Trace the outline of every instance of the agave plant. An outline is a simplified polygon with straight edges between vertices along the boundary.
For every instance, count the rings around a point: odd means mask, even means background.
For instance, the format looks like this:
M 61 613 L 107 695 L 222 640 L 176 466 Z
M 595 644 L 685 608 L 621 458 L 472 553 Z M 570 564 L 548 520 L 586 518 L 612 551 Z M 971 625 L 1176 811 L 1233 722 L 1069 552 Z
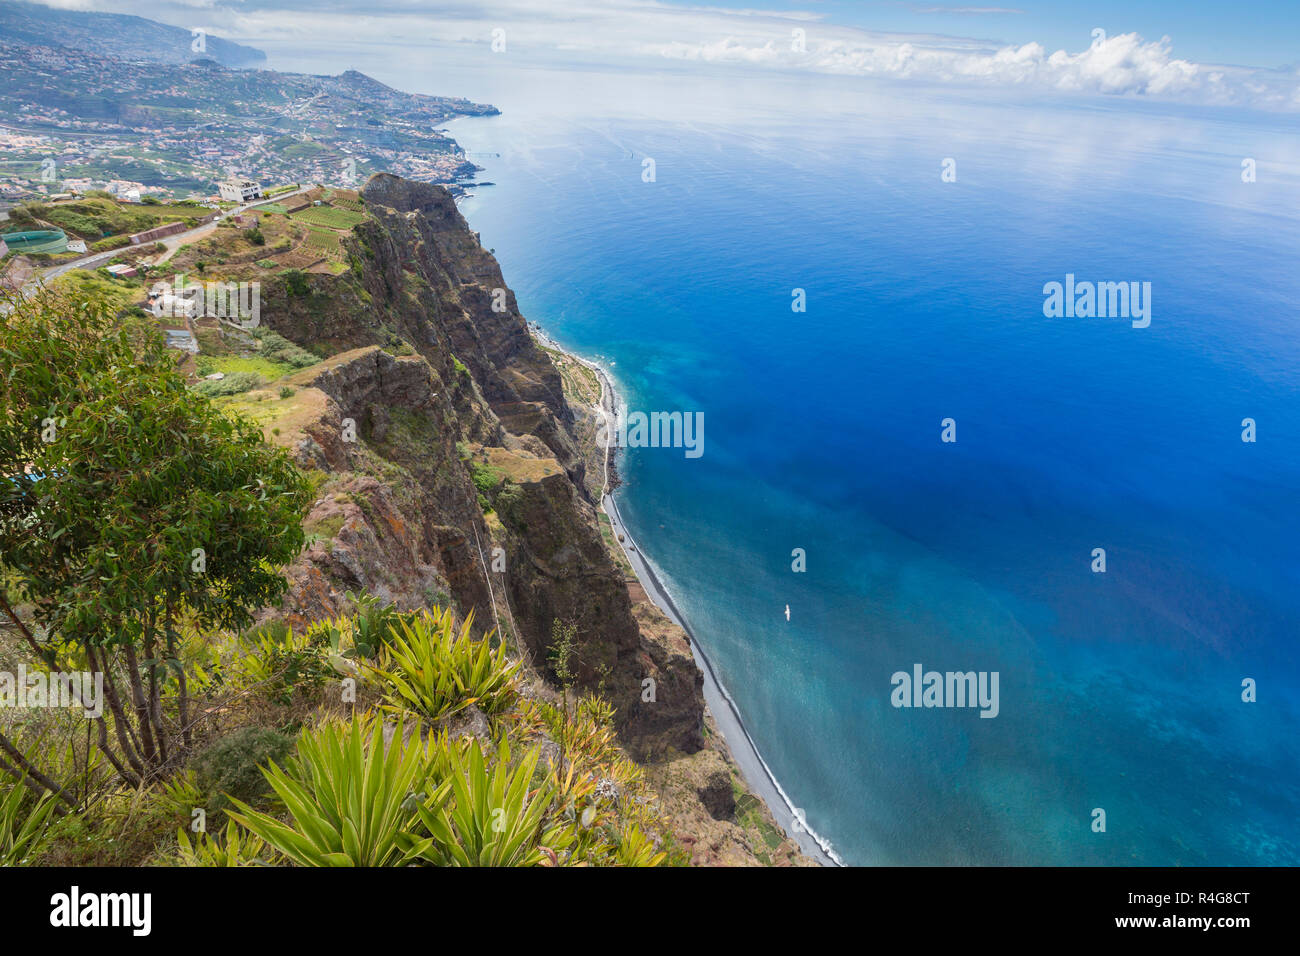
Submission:
M 421 816 L 434 841 L 425 852 L 425 859 L 435 864 L 457 866 L 532 866 L 555 860 L 555 850 L 568 844 L 566 830 L 548 820 L 558 792 L 548 778 L 534 790 L 531 785 L 541 751 L 532 747 L 515 768 L 510 766 L 510 747 L 504 739 L 498 745 L 495 762 L 489 771 L 477 739 L 466 747 L 449 750 L 452 799 L 449 805 L 435 810 L 421 809 Z
M 290 860 L 304 866 L 398 866 L 413 863 L 429 852 L 434 840 L 425 833 L 421 820 L 439 812 L 451 789 L 449 782 L 434 783 L 446 775 L 448 747 L 445 737 L 422 742 L 417 733 L 405 740 L 400 722 L 385 746 L 383 721 L 371 717 L 364 723 L 354 717 L 350 726 L 329 723 L 304 734 L 298 741 L 296 754 L 283 769 L 273 762 L 263 773 L 293 819 L 290 825 L 232 798 L 237 810 L 227 812 L 230 817 Z
M 386 645 L 391 636 L 402 622 L 414 619 L 420 615 L 410 612 L 400 612 L 395 605 L 385 605 L 375 596 L 366 594 L 356 595 L 349 591 L 344 595 L 354 603 L 356 610 L 351 622 L 351 632 L 354 655 L 366 658 L 375 658 Z
M 643 832 L 637 824 L 633 823 L 623 830 L 620 836 L 616 859 L 618 865 L 629 867 L 658 867 L 665 861 L 667 854 L 658 849 L 650 837 Z
M 450 609 L 439 615 L 423 614 L 410 620 L 402 620 L 390 631 L 387 649 L 380 663 L 373 668 L 387 686 L 386 705 L 391 712 L 412 711 L 431 721 L 443 720 L 474 704 L 490 716 L 511 708 L 517 698 L 517 675 L 521 664 L 510 661 L 503 645 L 493 650 L 489 639 L 475 640 L 470 633 L 473 617 L 471 613 L 457 631 Z
M 234 867 L 264 865 L 268 862 L 265 858 L 270 855 L 264 840 L 251 833 L 245 834 L 232 823 L 227 824 L 223 842 L 206 834 L 197 837 L 192 844 L 184 828 L 178 830 L 177 863 L 184 867 Z
M 24 864 L 44 843 L 48 823 L 55 808 L 55 799 L 48 793 L 34 800 L 22 785 L 14 784 L 0 795 L 0 866 L 14 866 Z

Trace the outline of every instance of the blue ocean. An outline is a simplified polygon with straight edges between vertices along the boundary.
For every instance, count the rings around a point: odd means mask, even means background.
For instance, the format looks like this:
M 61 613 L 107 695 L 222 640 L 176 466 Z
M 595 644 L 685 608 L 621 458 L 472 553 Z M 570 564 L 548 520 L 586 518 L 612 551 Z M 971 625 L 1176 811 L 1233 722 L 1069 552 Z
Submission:
M 504 114 L 455 121 L 449 129 L 491 180 L 461 207 L 498 258 L 526 316 L 563 344 L 608 366 L 630 410 L 703 412 L 703 456 L 663 447 L 625 451 L 619 505 L 735 700 L 762 755 L 809 824 L 851 864 L 1266 865 L 1300 863 L 1300 267 L 1300 125 L 1293 117 L 1090 97 L 1036 99 L 832 77 L 727 76 L 707 85 L 671 74 L 504 72 L 482 88 L 457 84 L 458 74 L 391 61 L 360 66 L 398 87 L 490 99 Z M 982 718 L 977 707 L 894 707 L 892 674 L 922 669 L 999 675 L 997 717 Z M 1148 327 L 1121 317 L 1046 317 L 1044 285 L 1074 281 L 1150 283 Z

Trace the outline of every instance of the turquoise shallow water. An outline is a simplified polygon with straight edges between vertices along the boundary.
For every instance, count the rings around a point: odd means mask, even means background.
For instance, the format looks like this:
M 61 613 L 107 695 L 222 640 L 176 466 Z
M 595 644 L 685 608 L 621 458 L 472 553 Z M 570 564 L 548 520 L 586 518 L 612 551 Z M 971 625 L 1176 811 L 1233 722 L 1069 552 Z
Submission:
M 705 454 L 638 448 L 624 454 L 621 510 L 699 635 L 765 758 L 812 826 L 850 863 L 1268 864 L 1300 862 L 1296 636 L 1300 622 L 1300 404 L 1298 136 L 1294 119 L 1166 109 L 1129 101 L 1008 101 L 823 78 L 767 82 L 732 74 L 707 84 L 675 77 L 499 71 L 488 78 L 392 59 L 354 64 L 397 86 L 491 99 L 505 115 L 452 124 L 493 182 L 462 207 L 499 259 L 526 315 L 566 345 L 608 363 L 632 409 L 704 412 Z M 1151 327 L 1135 330 L 1127 320 L 1043 317 L 1043 283 L 1079 279 L 1152 282 Z M 927 669 L 999 673 L 999 713 L 890 706 L 891 675 L 920 663 Z M 1240 157 L 1257 157 L 1259 182 L 1240 183 Z M 940 442 L 940 419 L 956 419 L 957 443 Z M 791 289 L 807 290 L 808 312 L 791 312 Z M 1258 421 L 1258 442 L 1239 440 L 1244 417 Z M 1089 570 L 1095 547 L 1107 549 L 1107 573 Z M 1242 679 L 1258 681 L 1258 702 L 1241 701 Z M 956 159 L 957 182 L 941 182 L 941 161 Z M 792 549 L 806 550 L 807 571 L 791 571 Z M 656 182 L 641 181 L 644 158 L 655 159 Z M 1106 811 L 1106 832 L 1091 829 L 1095 807 Z

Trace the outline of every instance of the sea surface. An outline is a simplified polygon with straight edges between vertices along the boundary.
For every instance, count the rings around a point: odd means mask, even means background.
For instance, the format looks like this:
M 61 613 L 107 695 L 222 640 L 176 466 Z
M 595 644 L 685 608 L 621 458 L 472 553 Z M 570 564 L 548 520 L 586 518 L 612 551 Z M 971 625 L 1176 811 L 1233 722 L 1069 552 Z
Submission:
M 1300 858 L 1300 125 L 1293 116 L 1165 106 L 1137 99 L 1019 97 L 850 78 L 623 71 L 432 66 L 392 53 L 346 62 L 401 88 L 491 100 L 503 115 L 454 121 L 449 128 L 491 180 L 461 207 L 500 261 L 525 315 L 566 346 L 607 365 L 631 410 L 703 412 L 703 456 L 669 448 L 627 449 L 622 458 L 621 512 L 703 644 L 765 759 L 811 826 L 850 864 L 1296 865 Z M 892 706 L 892 674 L 924 670 L 998 673 L 999 711 Z M 1045 317 L 1044 283 L 1077 281 L 1151 282 L 1151 319 Z M 951 418 L 957 441 L 941 442 L 941 421 Z M 794 289 L 805 290 L 806 312 L 791 311 Z M 1241 181 L 1244 158 L 1255 160 L 1255 182 Z M 1245 418 L 1254 419 L 1257 441 L 1242 441 Z

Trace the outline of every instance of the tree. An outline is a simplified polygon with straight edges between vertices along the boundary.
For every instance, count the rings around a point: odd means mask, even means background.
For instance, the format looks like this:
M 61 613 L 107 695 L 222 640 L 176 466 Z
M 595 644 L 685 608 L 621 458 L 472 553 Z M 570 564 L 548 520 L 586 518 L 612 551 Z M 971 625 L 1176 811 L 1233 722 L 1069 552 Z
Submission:
M 164 774 L 180 763 L 192 742 L 185 669 L 178 655 L 178 626 L 186 620 L 201 628 L 241 628 L 251 623 L 253 611 L 277 601 L 288 585 L 277 569 L 297 556 L 305 542 L 301 522 L 310 502 L 310 485 L 282 450 L 268 444 L 256 424 L 227 416 L 186 385 L 157 332 L 121 327 L 103 303 L 44 291 L 31 298 L 10 296 L 0 331 L 0 564 L 34 608 L 33 618 L 46 632 L 39 641 L 1 592 L 0 605 L 47 667 L 83 666 L 102 676 L 108 713 L 99 718 L 99 745 L 123 779 L 134 785 Z

